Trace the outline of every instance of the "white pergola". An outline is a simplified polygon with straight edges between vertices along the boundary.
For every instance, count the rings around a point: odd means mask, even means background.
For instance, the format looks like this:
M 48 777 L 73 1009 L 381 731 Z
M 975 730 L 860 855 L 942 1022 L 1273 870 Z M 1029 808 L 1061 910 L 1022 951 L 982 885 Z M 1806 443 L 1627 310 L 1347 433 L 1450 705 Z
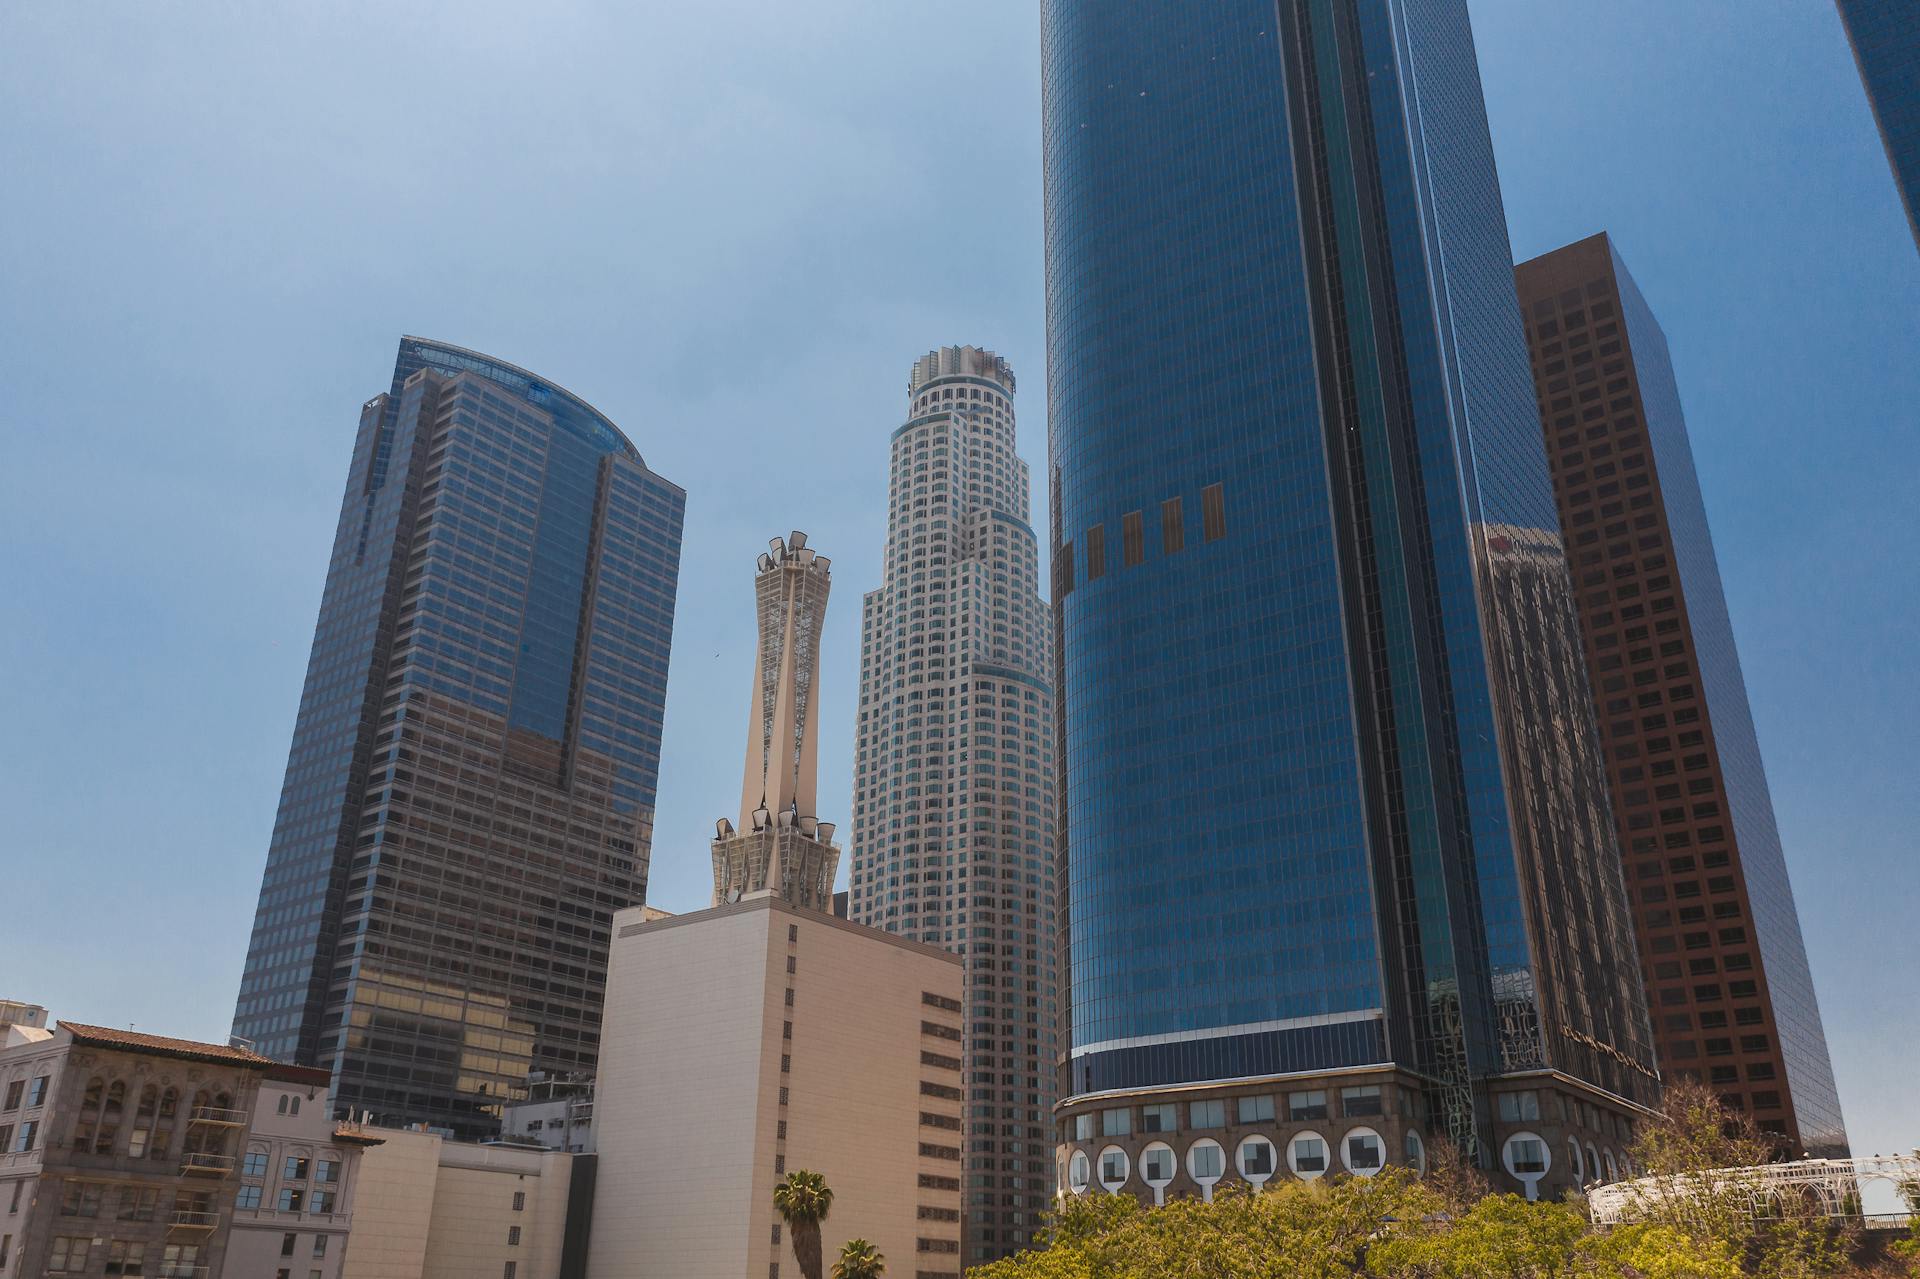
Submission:
M 1863 1183 L 1882 1179 L 1896 1186 L 1920 1183 L 1920 1152 L 1906 1155 L 1837 1159 L 1812 1159 L 1739 1168 L 1720 1169 L 1705 1173 L 1652 1176 L 1591 1187 L 1586 1192 L 1588 1207 L 1596 1223 L 1610 1225 L 1636 1221 L 1646 1214 L 1643 1206 L 1701 1193 L 1746 1193 L 1753 1196 L 1757 1212 L 1766 1213 L 1771 1202 L 1789 1193 L 1814 1199 L 1830 1217 L 1857 1214 Z

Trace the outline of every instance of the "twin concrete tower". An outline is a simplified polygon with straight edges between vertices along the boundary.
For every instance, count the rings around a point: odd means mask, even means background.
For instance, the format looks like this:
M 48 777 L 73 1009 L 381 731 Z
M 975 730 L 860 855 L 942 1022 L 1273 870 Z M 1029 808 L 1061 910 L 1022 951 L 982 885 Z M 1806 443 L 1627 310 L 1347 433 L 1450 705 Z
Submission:
M 717 822 L 712 848 L 715 906 L 749 895 L 768 890 L 797 905 L 830 912 L 840 850 L 832 843 L 833 824 L 818 822 L 816 803 L 817 719 L 812 713 L 817 698 L 819 641 L 831 584 L 830 561 L 807 546 L 806 534 L 795 530 L 785 540 L 775 537 L 758 561 L 755 583 L 758 624 L 752 707 L 748 733 L 738 828 L 724 817 Z

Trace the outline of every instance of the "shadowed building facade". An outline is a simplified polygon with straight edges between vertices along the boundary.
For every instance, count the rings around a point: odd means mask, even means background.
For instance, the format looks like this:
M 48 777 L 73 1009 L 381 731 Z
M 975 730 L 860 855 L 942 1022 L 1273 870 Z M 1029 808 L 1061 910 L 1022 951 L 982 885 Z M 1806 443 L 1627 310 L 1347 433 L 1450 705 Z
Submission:
M 1444 1136 L 1529 1195 L 1617 1171 L 1634 1115 L 1657 1095 L 1651 1045 L 1571 595 L 1515 304 L 1506 230 L 1464 0 L 1240 0 L 1200 7 L 1169 0 L 1050 0 L 1042 6 L 1053 564 L 1065 814 L 1061 865 L 1070 1031 L 1056 1131 L 1065 1186 L 1157 1196 L 1424 1160 L 1427 1142 Z
M 864 597 L 849 912 L 854 920 L 958 952 L 966 961 L 966 1265 L 1005 1256 L 1029 1241 L 1052 1194 L 1054 1180 L 1047 1152 L 1056 1018 L 1055 918 L 1050 866 L 1055 835 L 1055 734 L 1046 606 L 1038 594 L 1038 546 L 1029 521 L 1030 471 L 1015 449 L 1014 376 L 1006 360 L 980 348 L 959 345 L 930 352 L 910 370 L 908 419 L 892 435 L 885 583 Z
M 1910 0 L 1836 0 L 1915 241 L 1920 247 L 1920 8 Z
M 523 369 L 455 346 L 403 338 L 390 390 L 363 405 L 233 1027 L 271 1057 L 330 1070 L 335 1103 L 394 1121 L 424 1121 L 462 1136 L 492 1135 L 499 1104 L 523 1092 L 528 1071 L 590 1072 L 596 1057 L 612 911 L 644 899 L 685 494 L 653 473 L 614 423 L 573 395 Z
M 1847 1141 L 1819 1011 L 1665 336 L 1609 238 L 1603 233 L 1523 263 L 1516 270 L 1517 290 L 1532 350 L 1540 414 L 1578 596 L 1578 609 L 1632 900 L 1662 1073 L 1706 1082 L 1795 1154 L 1844 1157 Z

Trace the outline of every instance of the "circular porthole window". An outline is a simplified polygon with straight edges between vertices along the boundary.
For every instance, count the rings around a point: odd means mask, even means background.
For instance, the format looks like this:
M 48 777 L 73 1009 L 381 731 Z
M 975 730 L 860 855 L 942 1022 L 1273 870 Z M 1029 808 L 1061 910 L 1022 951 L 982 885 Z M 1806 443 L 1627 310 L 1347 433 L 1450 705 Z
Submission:
M 1574 1180 L 1577 1185 L 1586 1185 L 1586 1173 L 1584 1159 L 1580 1143 L 1577 1138 L 1568 1138 L 1568 1151 Z
M 1203 1196 L 1210 1200 L 1212 1187 L 1223 1178 L 1225 1167 L 1225 1152 L 1218 1142 L 1210 1138 L 1196 1141 L 1190 1146 L 1186 1157 L 1187 1171 L 1192 1180 L 1202 1188 Z
M 1087 1153 L 1083 1150 L 1075 1150 L 1070 1157 L 1068 1172 L 1068 1187 L 1074 1194 L 1084 1194 L 1091 1183 L 1091 1162 Z
M 1319 1133 L 1304 1132 L 1294 1135 L 1288 1147 L 1288 1161 L 1291 1171 L 1302 1180 L 1312 1180 L 1324 1175 L 1328 1169 L 1328 1150 L 1326 1141 Z
M 1130 1174 L 1130 1162 L 1127 1153 L 1119 1146 L 1108 1146 L 1100 1153 L 1098 1170 L 1100 1183 L 1109 1193 L 1117 1193 L 1126 1183 Z
M 1405 1135 L 1405 1152 L 1407 1165 L 1417 1173 L 1423 1175 L 1427 1171 L 1426 1152 L 1423 1138 L 1418 1131 L 1410 1128 Z
M 1528 1199 L 1536 1199 L 1538 1195 L 1538 1183 L 1552 1167 L 1549 1145 L 1536 1133 L 1523 1131 L 1509 1136 L 1502 1147 L 1502 1163 L 1508 1173 L 1522 1183 Z
M 1605 1167 L 1605 1173 L 1607 1181 L 1611 1182 L 1619 1180 L 1619 1175 L 1613 1152 L 1609 1149 L 1603 1152 L 1603 1159 Z
M 1242 1177 L 1257 1188 L 1273 1176 L 1277 1166 L 1276 1151 L 1272 1142 L 1264 1136 L 1252 1135 L 1243 1140 L 1238 1147 L 1236 1163 Z
M 1342 1144 L 1342 1162 L 1348 1172 L 1358 1177 L 1370 1177 L 1378 1173 L 1385 1165 L 1385 1142 L 1377 1131 L 1364 1127 L 1349 1130 L 1345 1135 Z
M 1156 1204 L 1164 1203 L 1164 1191 L 1174 1178 L 1177 1166 L 1177 1158 L 1171 1147 L 1163 1142 L 1154 1142 L 1146 1147 L 1140 1154 L 1140 1172 L 1142 1179 L 1154 1192 Z

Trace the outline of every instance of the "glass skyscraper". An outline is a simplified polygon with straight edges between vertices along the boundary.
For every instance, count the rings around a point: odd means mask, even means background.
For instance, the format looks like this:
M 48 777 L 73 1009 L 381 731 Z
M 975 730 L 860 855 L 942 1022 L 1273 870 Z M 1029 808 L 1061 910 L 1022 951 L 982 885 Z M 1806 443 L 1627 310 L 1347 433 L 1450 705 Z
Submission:
M 336 1104 L 478 1137 L 493 1133 L 498 1104 L 523 1094 L 528 1071 L 585 1072 L 595 1065 L 612 911 L 644 900 L 685 499 L 683 490 L 653 473 L 614 423 L 569 392 L 516 366 L 453 346 L 404 337 L 389 390 L 363 405 L 233 1027 L 269 1056 L 332 1070 Z
M 1836 0 L 1916 243 L 1920 246 L 1920 7 L 1911 0 Z
M 1062 1182 L 1155 1196 L 1424 1160 L 1429 1142 L 1444 1137 L 1530 1194 L 1615 1173 L 1637 1108 L 1656 1096 L 1650 1036 L 1573 606 L 1515 300 L 1511 258 L 1464 0 L 1047 0 L 1043 29 L 1053 574 L 1064 785 L 1063 905 L 1069 1030 L 1057 1131 Z
M 1515 277 L 1532 352 L 1541 416 L 1571 563 L 1623 849 L 1662 1073 L 1708 1084 L 1793 1154 L 1845 1157 L 1847 1141 L 1821 1019 L 1665 335 L 1609 237 L 1602 233 L 1519 265 Z
M 1016 452 L 1013 373 L 1005 358 L 962 345 L 931 351 L 911 369 L 908 419 L 892 433 L 888 530 L 884 583 L 864 596 L 849 911 L 855 921 L 959 952 L 966 958 L 963 1266 L 1002 1257 L 1029 1243 L 1055 1186 L 1049 1146 L 1057 1008 L 1053 861 L 1055 840 L 1055 732 L 1047 608 L 1039 593 L 1039 544 L 1029 520 L 1030 470 Z M 934 1148 L 950 1144 L 930 1131 Z

